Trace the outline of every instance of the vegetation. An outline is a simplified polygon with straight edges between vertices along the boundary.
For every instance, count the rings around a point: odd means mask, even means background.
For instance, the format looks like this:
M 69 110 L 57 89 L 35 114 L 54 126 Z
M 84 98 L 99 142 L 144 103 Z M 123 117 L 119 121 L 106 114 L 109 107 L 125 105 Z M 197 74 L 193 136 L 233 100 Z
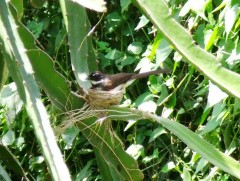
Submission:
M 239 69 L 240 51 L 239 35 L 240 25 L 240 4 L 237 0 L 198 1 L 154 0 L 150 1 L 138 0 L 129 0 L 111 1 L 106 4 L 101 0 L 89 5 L 64 0 L 54 1 L 47 0 L 15 1 L 0 1 L 0 135 L 0 180 L 90 180 L 236 180 L 240 179 L 239 149 L 240 81 Z M 85 79 L 88 74 L 97 69 L 109 74 L 121 72 L 134 72 L 145 71 L 158 68 L 165 68 L 171 70 L 170 74 L 159 75 L 136 81 L 126 89 L 120 106 L 112 106 L 103 110 L 92 110 L 83 96 L 83 91 L 89 88 L 90 84 Z

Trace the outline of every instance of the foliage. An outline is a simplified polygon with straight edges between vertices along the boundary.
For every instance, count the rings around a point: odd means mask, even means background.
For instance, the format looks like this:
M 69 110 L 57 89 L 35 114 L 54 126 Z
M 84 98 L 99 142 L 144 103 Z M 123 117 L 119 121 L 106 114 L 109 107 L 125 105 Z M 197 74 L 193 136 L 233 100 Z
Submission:
M 128 164 L 141 170 L 146 180 L 238 180 L 233 176 L 208 163 L 209 159 L 192 147 L 202 146 L 190 141 L 193 136 L 188 139 L 181 138 L 190 135 L 190 129 L 217 149 L 239 161 L 239 107 L 238 74 L 232 72 L 239 72 L 240 48 L 239 37 L 240 23 L 239 12 L 240 4 L 236 1 L 213 1 L 193 0 L 183 1 L 169 0 L 168 5 L 172 17 L 188 31 L 187 35 L 178 30 L 168 18 L 155 17 L 158 12 L 154 12 L 155 8 L 146 9 L 152 4 L 162 2 L 157 0 L 145 4 L 141 1 L 120 0 L 120 4 L 114 0 L 107 3 L 107 12 L 103 14 L 88 10 L 86 15 L 92 28 L 93 45 L 90 36 L 90 27 L 83 29 L 84 24 L 77 24 L 80 17 L 63 20 L 63 14 L 68 15 L 69 11 L 64 12 L 63 0 L 60 5 L 57 1 L 48 1 L 37 7 L 24 0 L 23 12 L 21 22 L 34 35 L 34 39 L 39 49 L 32 51 L 33 38 L 24 39 L 29 48 L 28 55 L 32 60 L 48 60 L 47 64 L 31 63 L 34 68 L 36 80 L 40 82 L 42 100 L 50 117 L 52 127 L 59 128 L 59 124 L 65 122 L 66 117 L 63 113 L 83 106 L 84 101 L 70 92 L 85 86 L 78 73 L 88 73 L 96 68 L 95 54 L 98 61 L 98 69 L 110 74 L 121 72 L 145 71 L 162 67 L 172 70 L 170 75 L 151 76 L 147 79 L 136 81 L 127 88 L 122 104 L 125 107 L 136 108 L 148 112 L 145 116 L 140 113 L 131 117 L 131 113 L 124 113 L 119 117 L 127 116 L 126 121 L 120 121 L 118 116 L 112 123 L 113 132 L 106 121 L 100 124 L 96 123 L 96 119 L 90 119 L 86 122 L 82 122 L 76 127 L 69 127 L 57 137 L 58 143 L 71 175 L 74 180 L 101 180 L 108 174 L 113 174 L 115 167 L 111 168 L 107 163 L 116 163 L 123 162 L 123 169 Z M 19 180 L 19 176 L 16 170 L 24 170 L 24 174 L 19 174 L 31 180 L 49 180 L 51 175 L 46 158 L 35 136 L 34 126 L 30 122 L 29 112 L 19 104 L 20 98 L 12 82 L 17 80 L 12 77 L 7 78 L 1 73 L 0 89 L 5 83 L 0 96 L 0 117 L 1 143 L 7 147 L 12 154 L 17 166 L 11 170 L 4 166 L 12 180 Z M 147 121 L 149 117 L 158 121 L 158 118 L 149 116 L 150 113 L 170 119 L 182 125 L 174 128 L 177 124 L 163 120 L 159 121 L 163 126 L 154 121 Z M 126 156 L 122 151 L 121 145 L 117 145 L 113 151 L 111 143 L 123 144 L 127 153 L 135 159 L 137 163 Z M 189 41 L 190 33 L 195 43 L 204 50 L 200 53 L 194 50 L 193 42 Z M 178 135 L 177 131 L 183 124 L 189 130 Z M 6 66 L 0 51 L 0 65 Z M 105 132 L 115 134 L 108 141 L 109 135 L 103 136 Z M 101 168 L 108 168 L 110 173 L 103 173 Z M 5 95 L 6 90 L 11 89 L 11 95 Z M 93 132 L 89 131 L 89 125 L 94 125 Z M 216 85 L 225 90 L 228 94 L 219 89 Z M 66 26 L 67 22 L 75 26 Z M 122 173 L 120 168 L 116 173 Z M 75 34 L 76 28 L 80 33 Z M 93 53 L 92 45 L 96 49 Z M 86 11 L 83 8 L 80 14 Z M 111 162 L 112 157 L 117 159 Z M 118 158 L 127 158 L 119 161 Z M 106 140 L 107 144 L 100 142 Z M 61 85 L 61 91 L 57 90 Z M 18 105 L 17 108 L 11 105 Z

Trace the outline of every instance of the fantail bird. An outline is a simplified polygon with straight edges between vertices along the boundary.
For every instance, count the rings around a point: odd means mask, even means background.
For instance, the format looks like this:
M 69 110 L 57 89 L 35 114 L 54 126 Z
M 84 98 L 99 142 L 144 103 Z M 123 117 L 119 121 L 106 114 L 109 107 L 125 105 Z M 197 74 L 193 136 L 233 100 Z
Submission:
M 122 89 L 128 86 L 129 85 L 136 79 L 144 78 L 149 76 L 150 75 L 158 75 L 162 73 L 169 73 L 170 71 L 166 69 L 157 69 L 159 70 L 155 70 L 147 72 L 135 74 L 136 73 L 119 73 L 111 75 L 102 73 L 103 72 L 97 71 L 96 71 L 92 73 L 88 76 L 88 81 L 89 79 L 92 85 L 91 89 L 96 89 L 106 91 L 110 91 L 112 90 L 117 91 Z

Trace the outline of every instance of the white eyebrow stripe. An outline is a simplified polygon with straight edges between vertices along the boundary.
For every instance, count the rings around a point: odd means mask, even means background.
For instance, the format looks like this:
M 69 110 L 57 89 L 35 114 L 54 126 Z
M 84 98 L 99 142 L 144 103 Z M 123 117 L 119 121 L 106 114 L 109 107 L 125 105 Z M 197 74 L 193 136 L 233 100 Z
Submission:
M 103 82 L 103 80 L 96 81 L 92 80 L 91 79 L 91 83 L 94 85 L 95 85 L 99 84 Z

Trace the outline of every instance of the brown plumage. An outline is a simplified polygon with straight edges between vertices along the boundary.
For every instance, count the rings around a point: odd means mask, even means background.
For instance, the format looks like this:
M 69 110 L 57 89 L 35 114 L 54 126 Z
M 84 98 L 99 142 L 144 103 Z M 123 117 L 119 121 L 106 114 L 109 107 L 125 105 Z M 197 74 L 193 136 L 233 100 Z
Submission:
M 162 73 L 170 73 L 170 71 L 165 69 L 157 69 L 159 70 L 155 70 L 147 72 L 135 74 L 136 73 L 120 73 L 111 75 L 107 74 L 103 74 L 103 73 L 99 71 L 93 72 L 93 73 L 89 75 L 88 79 L 91 81 L 93 90 L 94 89 L 98 89 L 107 91 L 112 90 L 119 90 L 127 86 L 132 83 L 133 80 L 147 77 L 150 75 L 158 75 Z

